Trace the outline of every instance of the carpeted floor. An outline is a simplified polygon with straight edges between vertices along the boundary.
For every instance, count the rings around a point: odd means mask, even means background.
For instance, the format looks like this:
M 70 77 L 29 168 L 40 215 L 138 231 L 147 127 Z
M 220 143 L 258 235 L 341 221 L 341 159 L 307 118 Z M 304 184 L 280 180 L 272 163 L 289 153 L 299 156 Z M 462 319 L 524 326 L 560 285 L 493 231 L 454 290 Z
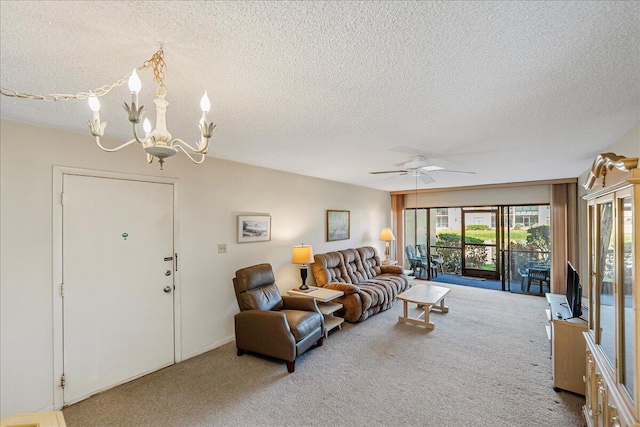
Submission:
M 452 285 L 442 285 L 453 289 L 445 301 L 451 310 L 446 314 L 434 313 L 430 316 L 436 327 L 432 332 L 415 325 L 398 324 L 397 319 L 403 307 L 399 300 L 394 307 L 359 324 L 348 324 L 332 333 L 324 346 L 312 349 L 297 359 L 295 374 L 288 374 L 284 363 L 249 354 L 238 358 L 232 343 L 98 395 L 64 409 L 68 427 L 85 426 L 363 426 L 583 426 L 580 410 L 585 398 L 566 392 L 555 392 L 552 387 L 549 347 L 545 331 L 545 300 L 537 297 Z

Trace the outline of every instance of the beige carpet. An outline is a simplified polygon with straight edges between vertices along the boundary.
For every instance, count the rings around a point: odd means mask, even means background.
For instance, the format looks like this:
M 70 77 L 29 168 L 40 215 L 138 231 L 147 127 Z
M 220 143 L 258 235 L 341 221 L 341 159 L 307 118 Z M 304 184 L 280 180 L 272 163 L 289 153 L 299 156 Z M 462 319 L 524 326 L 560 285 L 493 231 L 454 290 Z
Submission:
M 398 300 L 392 309 L 374 316 L 359 325 L 345 324 L 342 330 L 333 332 L 324 346 L 310 350 L 297 360 L 295 374 L 287 374 L 285 364 L 249 354 L 237 358 L 233 343 L 113 389 L 66 408 L 64 414 L 69 427 L 80 426 L 363 426 L 582 426 L 580 408 L 584 401 L 583 397 L 565 392 L 556 393 L 552 387 L 549 347 L 545 331 L 545 298 L 445 284 L 452 289 L 446 301 L 451 311 L 446 314 L 434 313 L 430 316 L 437 326 L 432 332 L 413 325 L 397 324 L 402 305 Z

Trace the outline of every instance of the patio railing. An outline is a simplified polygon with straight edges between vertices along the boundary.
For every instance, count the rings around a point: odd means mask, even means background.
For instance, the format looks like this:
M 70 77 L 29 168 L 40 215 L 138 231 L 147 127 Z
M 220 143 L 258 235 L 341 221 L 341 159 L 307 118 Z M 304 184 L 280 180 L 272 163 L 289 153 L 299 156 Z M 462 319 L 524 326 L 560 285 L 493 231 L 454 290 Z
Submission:
M 507 261 L 506 270 L 509 276 L 507 279 L 513 282 L 517 282 L 521 281 L 528 268 L 535 267 L 550 267 L 550 251 L 520 250 L 506 250 L 504 259 Z M 462 247 L 457 246 L 431 246 L 431 253 L 437 253 L 443 258 L 443 272 L 451 274 L 461 274 Z

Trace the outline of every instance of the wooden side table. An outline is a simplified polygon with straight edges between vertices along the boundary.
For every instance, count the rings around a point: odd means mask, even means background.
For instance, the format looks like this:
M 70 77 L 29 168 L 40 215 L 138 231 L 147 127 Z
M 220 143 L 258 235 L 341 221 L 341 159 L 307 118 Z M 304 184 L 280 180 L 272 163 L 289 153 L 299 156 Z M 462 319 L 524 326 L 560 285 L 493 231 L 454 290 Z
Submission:
M 336 302 L 332 302 L 333 299 L 344 295 L 344 292 L 316 287 L 310 287 L 311 291 L 309 292 L 303 292 L 296 289 L 289 290 L 287 293 L 292 296 L 300 296 L 310 298 L 315 298 L 318 303 L 319 308 L 324 317 L 324 335 L 328 340 L 328 332 L 336 327 L 340 328 L 345 319 L 334 315 L 335 312 L 343 308 L 343 304 Z

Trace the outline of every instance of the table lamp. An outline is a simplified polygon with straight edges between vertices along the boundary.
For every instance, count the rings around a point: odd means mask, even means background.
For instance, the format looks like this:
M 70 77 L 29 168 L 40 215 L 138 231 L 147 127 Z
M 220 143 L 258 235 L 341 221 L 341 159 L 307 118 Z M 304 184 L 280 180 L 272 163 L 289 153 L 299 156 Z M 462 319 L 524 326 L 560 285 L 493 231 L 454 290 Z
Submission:
M 302 280 L 302 284 L 299 289 L 302 290 L 306 290 L 310 288 L 306 285 L 306 280 L 308 273 L 308 268 L 307 264 L 313 263 L 314 259 L 312 247 L 308 245 L 301 244 L 293 247 L 292 256 L 292 263 L 296 264 L 300 264 L 300 272 Z
M 385 227 L 382 231 L 379 238 L 380 241 L 384 241 L 386 242 L 385 251 L 385 258 L 382 262 L 389 262 L 390 246 L 389 242 L 395 240 L 395 238 L 393 234 L 391 229 L 387 227 Z

